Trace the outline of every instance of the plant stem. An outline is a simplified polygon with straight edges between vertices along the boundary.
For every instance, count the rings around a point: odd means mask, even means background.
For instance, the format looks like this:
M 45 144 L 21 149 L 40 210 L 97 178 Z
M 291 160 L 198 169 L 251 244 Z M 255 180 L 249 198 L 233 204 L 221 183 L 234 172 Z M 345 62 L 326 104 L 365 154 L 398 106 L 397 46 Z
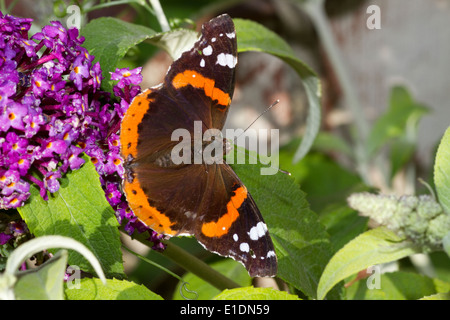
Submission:
M 144 5 L 146 4 L 142 4 L 142 1 L 137 0 L 119 0 L 115 1 L 107 2 L 96 5 L 89 8 L 83 8 L 83 13 L 87 13 L 92 11 L 108 7 L 120 5 L 125 4 L 135 3 L 146 6 Z
M 162 32 L 165 32 L 170 31 L 170 27 L 167 19 L 164 13 L 160 3 L 159 0 L 149 0 L 150 3 L 155 13 L 157 19 L 161 27 Z
M 181 267 L 190 272 L 191 272 L 220 290 L 230 289 L 240 287 L 237 283 L 213 269 L 204 262 L 186 251 L 180 247 L 170 242 L 164 241 L 166 248 L 161 254 L 174 262 Z M 139 234 L 135 233 L 132 237 L 149 247 L 152 243 L 146 239 L 148 237 L 144 234 Z
M 346 106 L 349 110 L 354 118 L 355 124 L 355 129 L 353 133 L 353 137 L 355 141 L 355 156 L 358 166 L 358 170 L 364 182 L 368 183 L 369 179 L 368 168 L 368 160 L 367 151 L 365 146 L 365 142 L 369 132 L 369 126 L 364 114 L 360 101 L 359 101 L 352 82 L 333 35 L 328 19 L 324 10 L 324 0 L 309 0 L 304 2 L 302 8 L 308 13 L 314 24 L 318 33 L 322 44 L 330 60 L 343 91 Z

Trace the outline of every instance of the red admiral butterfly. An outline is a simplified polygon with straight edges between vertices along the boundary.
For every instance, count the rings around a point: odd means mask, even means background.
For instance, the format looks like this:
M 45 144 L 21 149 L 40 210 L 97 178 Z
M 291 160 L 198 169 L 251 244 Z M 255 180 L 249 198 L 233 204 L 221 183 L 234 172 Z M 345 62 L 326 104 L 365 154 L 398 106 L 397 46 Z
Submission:
M 175 164 L 171 159 L 171 151 L 179 141 L 171 141 L 171 135 L 174 130 L 182 128 L 194 133 L 194 121 L 201 121 L 203 133 L 210 128 L 223 129 L 233 93 L 237 58 L 237 46 L 235 29 L 232 19 L 227 15 L 221 15 L 204 24 L 201 36 L 192 49 L 183 53 L 171 66 L 162 84 L 146 90 L 134 98 L 122 121 L 120 138 L 122 155 L 125 160 L 125 176 L 123 187 L 130 207 L 139 219 L 155 231 L 169 236 L 192 235 L 208 250 L 241 262 L 252 276 L 274 276 L 277 271 L 277 260 L 272 241 L 257 205 L 231 167 L 225 163 L 219 164 Z

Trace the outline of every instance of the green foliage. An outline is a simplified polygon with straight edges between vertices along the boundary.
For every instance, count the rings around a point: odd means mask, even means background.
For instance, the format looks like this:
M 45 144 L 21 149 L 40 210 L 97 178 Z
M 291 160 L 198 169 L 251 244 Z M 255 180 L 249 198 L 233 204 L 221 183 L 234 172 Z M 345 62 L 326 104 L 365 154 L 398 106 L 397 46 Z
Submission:
M 156 32 L 146 27 L 137 25 L 113 18 L 101 18 L 95 19 L 88 24 L 81 30 L 81 34 L 85 37 L 84 47 L 89 50 L 89 53 L 95 56 L 95 62 L 99 61 L 103 72 L 103 77 L 102 86 L 109 91 L 113 90 L 110 80 L 110 72 L 113 72 L 116 68 L 120 59 L 124 57 L 128 50 L 148 38 L 154 36 Z
M 17 300 L 61 300 L 64 298 L 63 291 L 63 282 L 64 274 L 66 270 L 68 254 L 67 251 L 59 251 L 57 254 L 44 264 L 39 267 L 38 269 L 29 271 L 21 275 L 14 287 L 15 296 Z
M 149 290 L 144 286 L 126 280 L 110 279 L 107 280 L 105 286 L 102 282 L 95 278 L 91 279 L 81 279 L 79 288 L 70 288 L 66 286 L 65 291 L 66 299 L 71 300 L 162 300 L 161 296 L 154 293 Z
M 305 64 L 298 58 L 288 44 L 279 36 L 258 23 L 248 20 L 234 19 L 237 33 L 238 47 L 238 52 L 252 51 L 265 52 L 280 58 L 294 69 L 300 77 L 304 86 L 308 100 L 308 115 L 306 128 L 301 144 L 294 155 L 293 162 L 298 162 L 303 158 L 311 147 L 320 129 L 321 113 L 320 101 L 322 92 L 320 82 L 316 74 Z
M 405 87 L 396 86 L 392 90 L 388 110 L 376 120 L 370 132 L 367 142 L 367 148 L 369 156 L 374 156 L 376 152 L 383 148 L 388 147 L 390 151 L 389 155 L 391 166 L 391 177 L 395 175 L 411 158 L 415 151 L 417 135 L 417 124 L 422 117 L 429 112 L 427 107 L 415 101 Z
M 46 235 L 61 235 L 76 239 L 92 251 L 99 260 L 105 273 L 110 276 L 124 277 L 122 260 L 121 245 L 119 238 L 118 223 L 113 210 L 106 200 L 104 192 L 101 187 L 98 175 L 93 165 L 87 157 L 85 157 L 86 162 L 81 169 L 69 173 L 64 179 L 59 191 L 49 197 L 49 201 L 45 201 L 39 196 L 39 191 L 36 187 L 32 187 L 30 201 L 23 207 L 18 210 L 32 233 L 38 237 Z M 90 265 L 78 252 L 71 252 L 69 256 L 69 264 L 78 266 L 84 270 L 92 272 Z
M 99 262 L 93 254 L 81 243 L 71 238 L 59 236 L 43 236 L 36 239 L 33 239 L 18 247 L 10 256 L 7 262 L 4 273 L 0 275 L 0 299 L 37 300 L 63 300 L 63 282 L 66 270 L 68 258 L 68 254 L 67 250 L 58 251 L 52 258 L 45 263 L 34 269 L 23 271 L 18 271 L 19 266 L 24 262 L 24 260 L 43 250 L 56 247 L 75 250 L 89 261 L 99 277 L 103 285 L 107 282 Z
M 414 273 L 402 272 L 393 272 L 380 275 L 379 281 L 382 284 L 379 289 L 375 288 L 369 289 L 365 282 L 366 281 L 359 281 L 352 286 L 349 287 L 347 291 L 347 299 L 354 300 L 415 300 L 420 299 L 423 297 L 439 294 L 444 294 L 450 290 L 450 283 L 443 283 L 438 280 L 434 280 L 428 277 Z
M 446 212 L 450 214 L 450 152 L 450 126 L 446 131 L 441 141 L 436 155 L 436 159 L 434 169 L 434 181 L 439 200 L 440 203 Z
M 216 300 L 301 300 L 298 296 L 286 293 L 288 292 L 275 290 L 271 288 L 261 288 L 247 287 L 237 288 L 238 289 L 225 290 L 218 295 L 213 298 Z
M 362 270 L 375 265 L 397 260 L 402 258 L 419 252 L 417 248 L 412 244 L 399 237 L 395 233 L 385 228 L 381 227 L 366 232 L 360 235 L 348 243 L 332 257 L 322 275 L 318 287 L 318 299 L 323 299 L 328 291 L 335 285 L 342 280 Z
M 173 296 L 174 300 L 181 300 L 187 298 L 191 298 L 195 297 L 199 300 L 207 300 L 211 299 L 220 293 L 221 291 L 197 276 L 191 273 L 188 273 L 183 276 L 182 282 L 179 282 Z M 231 259 L 225 259 L 209 264 L 212 268 L 218 271 L 222 274 L 232 279 L 241 286 L 245 287 L 251 285 L 251 279 L 243 266 L 237 262 Z M 186 283 L 188 287 L 183 287 Z
M 397 229 L 391 227 L 396 211 L 390 211 L 386 220 L 378 220 L 372 216 L 381 226 L 369 230 L 368 219 L 358 212 L 362 208 L 349 206 L 346 201 L 351 193 L 371 190 L 358 170 L 360 159 L 374 159 L 387 150 L 390 168 L 387 181 L 412 161 L 417 143 L 417 125 L 421 118 L 428 113 L 428 108 L 414 100 L 406 88 L 397 86 L 392 89 L 388 110 L 375 121 L 365 142 L 365 156 L 358 155 L 353 144 L 339 136 L 324 132 L 319 133 L 321 118 L 321 86 L 318 76 L 299 58 L 284 39 L 262 25 L 250 20 L 235 19 L 239 52 L 255 51 L 273 55 L 292 67 L 301 80 L 308 102 L 308 117 L 301 141 L 295 138 L 280 150 L 280 164 L 290 175 L 280 171 L 273 175 L 262 175 L 261 171 L 268 159 L 236 147 L 234 152 L 244 152 L 247 158 L 258 158 L 258 165 L 231 165 L 257 203 L 267 224 L 274 243 L 279 265 L 276 281 L 288 287 L 288 291 L 252 287 L 252 280 L 242 265 L 232 260 L 216 257 L 206 266 L 207 272 L 224 276 L 239 287 L 223 290 L 215 283 L 192 273 L 185 273 L 181 280 L 168 289 L 163 298 L 182 299 L 198 295 L 196 299 L 257 300 L 341 299 L 417 299 L 432 300 L 449 299 L 450 285 L 450 231 L 445 223 L 450 212 L 450 128 L 445 134 L 440 143 L 434 168 L 434 181 L 438 198 L 431 201 L 441 208 L 442 221 L 421 221 L 420 227 L 436 231 L 439 236 L 434 240 L 441 245 L 433 247 L 430 255 L 437 276 L 432 277 L 402 269 L 403 263 L 411 255 L 423 252 L 424 247 L 418 246 Z M 73 246 L 59 252 L 46 245 L 41 250 L 47 249 L 55 255 L 44 264 L 31 271 L 16 273 L 18 265 L 0 277 L 0 294 L 5 297 L 20 299 L 121 300 L 129 299 L 156 300 L 163 299 L 149 283 L 142 284 L 147 278 L 156 283 L 161 273 L 147 268 L 140 274 L 125 274 L 118 225 L 114 212 L 106 200 L 93 164 L 85 157 L 86 162 L 81 169 L 68 174 L 63 178 L 61 189 L 44 202 L 34 186 L 30 191 L 32 196 L 26 205 L 18 210 L 33 235 L 39 240 L 51 235 L 59 235 L 77 240 L 93 253 L 107 278 L 105 286 L 99 278 L 82 278 L 76 288 L 63 284 L 63 278 L 67 265 L 76 265 L 85 273 L 100 276 L 86 255 L 78 253 Z M 174 59 L 196 41 L 197 33 L 190 29 L 179 28 L 166 32 L 157 32 L 152 28 L 110 17 L 93 19 L 80 32 L 86 39 L 84 45 L 101 65 L 104 78 L 101 87 L 111 92 L 112 86 L 109 75 L 117 66 L 126 62 L 126 54 L 140 45 L 153 45 L 167 52 Z M 367 278 L 359 279 L 361 271 L 389 262 L 399 263 L 399 271 L 382 274 L 374 273 Z M 8 263 L 17 262 L 13 255 L 22 245 L 15 249 L 10 243 L 0 246 L 0 263 L 7 268 Z M 368 204 L 371 210 L 378 213 L 391 206 L 374 196 L 374 203 Z M 368 283 L 374 279 L 381 284 L 380 288 L 370 288 Z M 345 288 L 342 283 L 357 276 L 357 280 Z M 183 14 L 175 10 L 179 16 L 169 17 L 174 21 Z M 339 157 L 345 157 L 344 165 L 338 161 Z M 205 250 L 195 249 L 204 255 Z
M 262 165 L 232 165 L 234 170 L 247 187 L 254 198 L 267 224 L 274 243 L 278 259 L 278 277 L 300 290 L 310 297 L 315 298 L 319 278 L 332 253 L 329 237 L 324 228 L 320 223 L 316 214 L 310 210 L 304 194 L 291 177 L 281 172 L 274 175 L 260 175 Z M 256 155 L 250 153 L 250 156 L 256 157 Z M 263 158 L 263 163 L 268 163 Z

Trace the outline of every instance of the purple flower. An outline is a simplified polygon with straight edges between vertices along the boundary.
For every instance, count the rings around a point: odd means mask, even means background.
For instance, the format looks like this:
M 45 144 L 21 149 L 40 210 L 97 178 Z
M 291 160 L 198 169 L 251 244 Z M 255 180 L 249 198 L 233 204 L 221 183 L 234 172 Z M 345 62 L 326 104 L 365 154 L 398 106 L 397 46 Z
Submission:
M 60 184 L 58 180 L 60 177 L 61 179 L 61 173 L 57 171 L 53 172 L 47 172 L 45 177 L 44 182 L 45 187 L 49 192 L 53 193 L 59 190 Z
M 28 228 L 24 221 L 23 220 L 19 220 L 17 221 L 11 221 L 9 224 L 9 230 L 15 234 L 23 234 L 27 232 L 28 232 Z
M 142 77 L 141 72 L 142 69 L 143 68 L 139 67 L 135 69 L 130 71 L 129 68 L 117 69 L 116 70 L 116 71 L 111 73 L 111 80 L 119 80 L 119 81 L 116 86 L 121 89 L 127 86 L 134 84 L 139 83 L 142 81 Z
M 80 90 L 81 90 L 83 86 L 83 79 L 87 79 L 90 75 L 90 70 L 91 64 L 84 54 L 80 54 L 75 60 L 73 64 L 73 69 L 70 75 L 69 79 L 74 81 L 75 85 L 79 91 Z
M 4 245 L 5 244 L 12 238 L 13 238 L 13 235 L 4 233 L 2 233 L 4 232 L 0 233 L 0 245 Z
M 29 38 L 28 34 L 32 20 L 18 18 L 0 13 L 0 209 L 16 208 L 23 205 L 30 195 L 30 184 L 35 184 L 44 200 L 48 200 L 48 194 L 58 191 L 60 187 L 60 179 L 67 171 L 79 169 L 85 162 L 80 156 L 84 153 L 89 156 L 97 171 L 106 197 L 116 213 L 118 221 L 125 224 L 124 229 L 130 234 L 136 231 L 141 233 L 148 231 L 155 249 L 162 249 L 161 237 L 139 221 L 130 209 L 120 187 L 124 175 L 123 160 L 120 155 L 120 141 L 118 132 L 122 118 L 133 98 L 140 93 L 139 83 L 142 81 L 141 68 L 130 70 L 126 68 L 117 70 L 111 74 L 111 80 L 119 81 L 113 88 L 114 96 L 107 92 L 101 91 L 102 71 L 99 63 L 93 63 L 94 57 L 81 46 L 84 40 L 75 29 L 66 30 L 60 22 L 54 21 Z M 0 241 L 9 241 L 11 232 L 17 234 L 26 229 L 17 224 L 9 226 L 9 232 L 3 233 L 0 229 Z
M 11 127 L 15 129 L 22 130 L 24 129 L 23 117 L 27 114 L 28 110 L 27 107 L 13 101 L 12 101 L 2 110 L 2 114 L 0 116 L 0 131 L 7 132 Z

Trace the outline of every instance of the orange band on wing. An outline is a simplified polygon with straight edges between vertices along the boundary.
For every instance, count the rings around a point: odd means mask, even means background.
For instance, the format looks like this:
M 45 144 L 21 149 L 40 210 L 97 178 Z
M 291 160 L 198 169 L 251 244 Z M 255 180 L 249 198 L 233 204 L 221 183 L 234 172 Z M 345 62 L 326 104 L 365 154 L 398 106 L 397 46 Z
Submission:
M 170 235 L 175 235 L 177 232 L 171 229 L 171 226 L 176 223 L 170 221 L 169 217 L 159 211 L 154 207 L 152 207 L 149 203 L 147 196 L 141 187 L 139 182 L 137 178 L 134 178 L 133 182 L 124 181 L 124 189 L 129 205 L 133 212 L 142 222 L 155 231 L 159 233 Z
M 240 207 L 247 197 L 247 192 L 246 187 L 242 186 L 234 191 L 235 194 L 231 198 L 227 205 L 227 213 L 221 217 L 215 222 L 204 223 L 202 227 L 202 232 L 205 236 L 210 237 L 219 237 L 224 235 L 228 233 L 228 230 L 236 219 L 239 217 L 239 213 L 237 209 Z
M 220 105 L 228 106 L 231 102 L 230 95 L 220 89 L 215 87 L 215 81 L 211 79 L 207 78 L 203 76 L 199 73 L 195 71 L 191 70 L 187 70 L 178 74 L 172 79 L 172 84 L 176 89 L 184 87 L 190 85 L 196 88 L 199 88 L 204 90 L 206 96 L 210 97 L 213 100 L 217 100 Z
M 151 90 L 147 89 L 133 99 L 122 121 L 121 126 L 121 132 L 120 136 L 121 150 L 122 154 L 125 159 L 131 154 L 135 159 L 137 154 L 138 130 L 138 125 L 141 123 L 144 116 L 149 108 L 150 104 L 153 100 L 148 99 L 148 95 L 150 94 Z

